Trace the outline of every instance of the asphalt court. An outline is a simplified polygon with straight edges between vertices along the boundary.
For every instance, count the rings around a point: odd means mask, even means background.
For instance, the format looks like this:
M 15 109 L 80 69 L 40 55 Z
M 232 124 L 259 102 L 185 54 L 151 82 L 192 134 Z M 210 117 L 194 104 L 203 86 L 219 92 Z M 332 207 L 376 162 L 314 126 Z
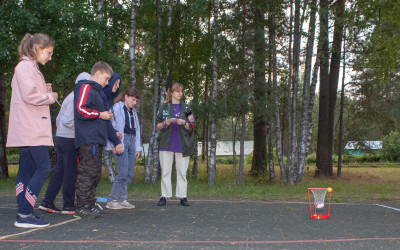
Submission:
M 400 204 L 355 204 L 333 203 L 330 210 L 330 219 L 317 220 L 311 219 L 308 203 L 290 203 L 259 201 L 213 201 L 191 200 L 191 207 L 180 206 L 177 200 L 168 201 L 165 207 L 156 206 L 157 200 L 130 200 L 137 208 L 130 210 L 109 210 L 110 214 L 94 220 L 75 218 L 69 215 L 51 214 L 35 209 L 36 214 L 51 222 L 51 226 L 43 229 L 20 229 L 13 226 L 17 209 L 15 197 L 10 195 L 0 195 L 0 249 L 128 249 L 361 249 L 400 249 Z

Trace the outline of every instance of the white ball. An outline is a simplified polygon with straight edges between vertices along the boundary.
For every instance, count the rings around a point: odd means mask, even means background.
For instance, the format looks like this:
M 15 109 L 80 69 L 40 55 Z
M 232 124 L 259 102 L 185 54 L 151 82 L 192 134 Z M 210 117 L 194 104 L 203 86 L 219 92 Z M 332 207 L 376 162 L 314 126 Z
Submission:
M 323 202 L 322 204 L 318 204 L 316 205 L 317 209 L 320 209 L 324 207 L 324 206 Z

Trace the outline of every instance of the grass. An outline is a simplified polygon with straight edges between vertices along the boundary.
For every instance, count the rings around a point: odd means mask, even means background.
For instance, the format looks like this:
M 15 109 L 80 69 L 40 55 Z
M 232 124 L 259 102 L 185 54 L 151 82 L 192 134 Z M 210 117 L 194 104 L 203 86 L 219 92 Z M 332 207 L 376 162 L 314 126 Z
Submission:
M 206 168 L 205 164 L 200 164 L 197 179 L 188 178 L 188 199 L 203 199 L 212 200 L 216 199 L 229 200 L 253 200 L 276 201 L 308 201 L 307 192 L 307 188 L 312 187 L 333 187 L 332 198 L 332 202 L 398 202 L 400 199 L 398 195 L 400 174 L 400 163 L 361 163 L 359 164 L 345 165 L 342 169 L 342 177 L 338 177 L 334 176 L 321 179 L 313 177 L 315 169 L 314 165 L 308 165 L 305 172 L 302 183 L 291 186 L 281 185 L 279 172 L 280 174 L 279 166 L 275 166 L 276 182 L 270 182 L 267 176 L 255 178 L 245 174 L 242 186 L 234 185 L 232 175 L 232 165 L 228 164 L 218 164 L 216 180 L 214 186 L 208 186 L 207 181 Z M 130 198 L 141 198 L 158 200 L 160 194 L 160 177 L 156 184 L 147 184 L 144 180 L 144 165 L 136 165 L 134 181 L 128 188 Z M 15 191 L 15 179 L 18 168 L 16 165 L 9 167 L 10 179 L 0 181 L 0 193 L 5 194 L 13 194 Z M 102 179 L 97 189 L 97 196 L 107 196 L 112 188 L 104 173 Z M 245 173 L 249 173 L 250 165 L 245 165 Z M 48 182 L 48 178 L 41 193 L 44 194 Z M 173 173 L 173 183 L 175 183 L 175 173 Z M 334 170 L 336 174 L 336 167 Z

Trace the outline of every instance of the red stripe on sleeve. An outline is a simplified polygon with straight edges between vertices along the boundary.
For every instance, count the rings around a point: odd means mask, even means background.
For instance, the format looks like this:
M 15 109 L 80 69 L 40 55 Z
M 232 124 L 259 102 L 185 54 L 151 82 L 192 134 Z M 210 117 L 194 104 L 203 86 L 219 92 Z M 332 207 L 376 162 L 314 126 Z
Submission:
M 91 86 L 87 84 L 83 84 L 80 89 L 80 91 L 76 108 L 79 114 L 87 118 L 97 118 L 99 115 L 99 111 L 86 108 L 86 104 L 88 95 L 91 88 Z

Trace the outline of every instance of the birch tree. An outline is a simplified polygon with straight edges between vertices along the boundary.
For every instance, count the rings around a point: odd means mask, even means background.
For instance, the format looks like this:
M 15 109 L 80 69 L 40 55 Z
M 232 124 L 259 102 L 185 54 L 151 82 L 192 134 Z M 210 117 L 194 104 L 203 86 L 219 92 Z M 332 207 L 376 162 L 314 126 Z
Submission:
M 150 138 L 149 143 L 148 156 L 145 169 L 145 183 L 155 183 L 157 179 L 158 171 L 158 166 L 159 162 L 158 157 L 158 141 L 157 143 L 158 132 L 156 129 L 156 116 L 159 106 L 158 99 L 159 101 L 159 91 L 160 85 L 159 81 L 160 77 L 160 47 L 161 25 L 161 15 L 160 0 L 156 0 L 157 8 L 156 14 L 157 18 L 157 29 L 155 43 L 155 48 L 156 54 L 154 76 L 153 92 L 152 103 L 152 124 Z M 150 169 L 152 160 L 153 162 L 153 170 L 151 180 L 150 179 Z
M 136 8 L 137 6 L 136 1 L 138 0 L 132 0 L 131 7 L 130 23 L 129 44 L 129 50 L 130 70 L 130 86 L 135 87 L 136 83 L 136 67 L 135 63 L 136 63 L 135 59 L 136 55 Z
M 213 27 L 212 31 L 213 37 L 213 48 L 212 52 L 213 58 L 213 70 L 212 87 L 211 98 L 210 96 L 211 101 L 212 109 L 210 113 L 210 127 L 211 131 L 210 148 L 209 168 L 208 175 L 208 185 L 212 185 L 215 183 L 216 171 L 216 145 L 217 143 L 216 138 L 217 134 L 216 115 L 216 111 L 215 113 L 216 106 L 218 90 L 217 82 L 218 80 L 218 57 L 217 59 L 218 51 L 218 6 L 219 0 L 214 0 L 213 13 Z

